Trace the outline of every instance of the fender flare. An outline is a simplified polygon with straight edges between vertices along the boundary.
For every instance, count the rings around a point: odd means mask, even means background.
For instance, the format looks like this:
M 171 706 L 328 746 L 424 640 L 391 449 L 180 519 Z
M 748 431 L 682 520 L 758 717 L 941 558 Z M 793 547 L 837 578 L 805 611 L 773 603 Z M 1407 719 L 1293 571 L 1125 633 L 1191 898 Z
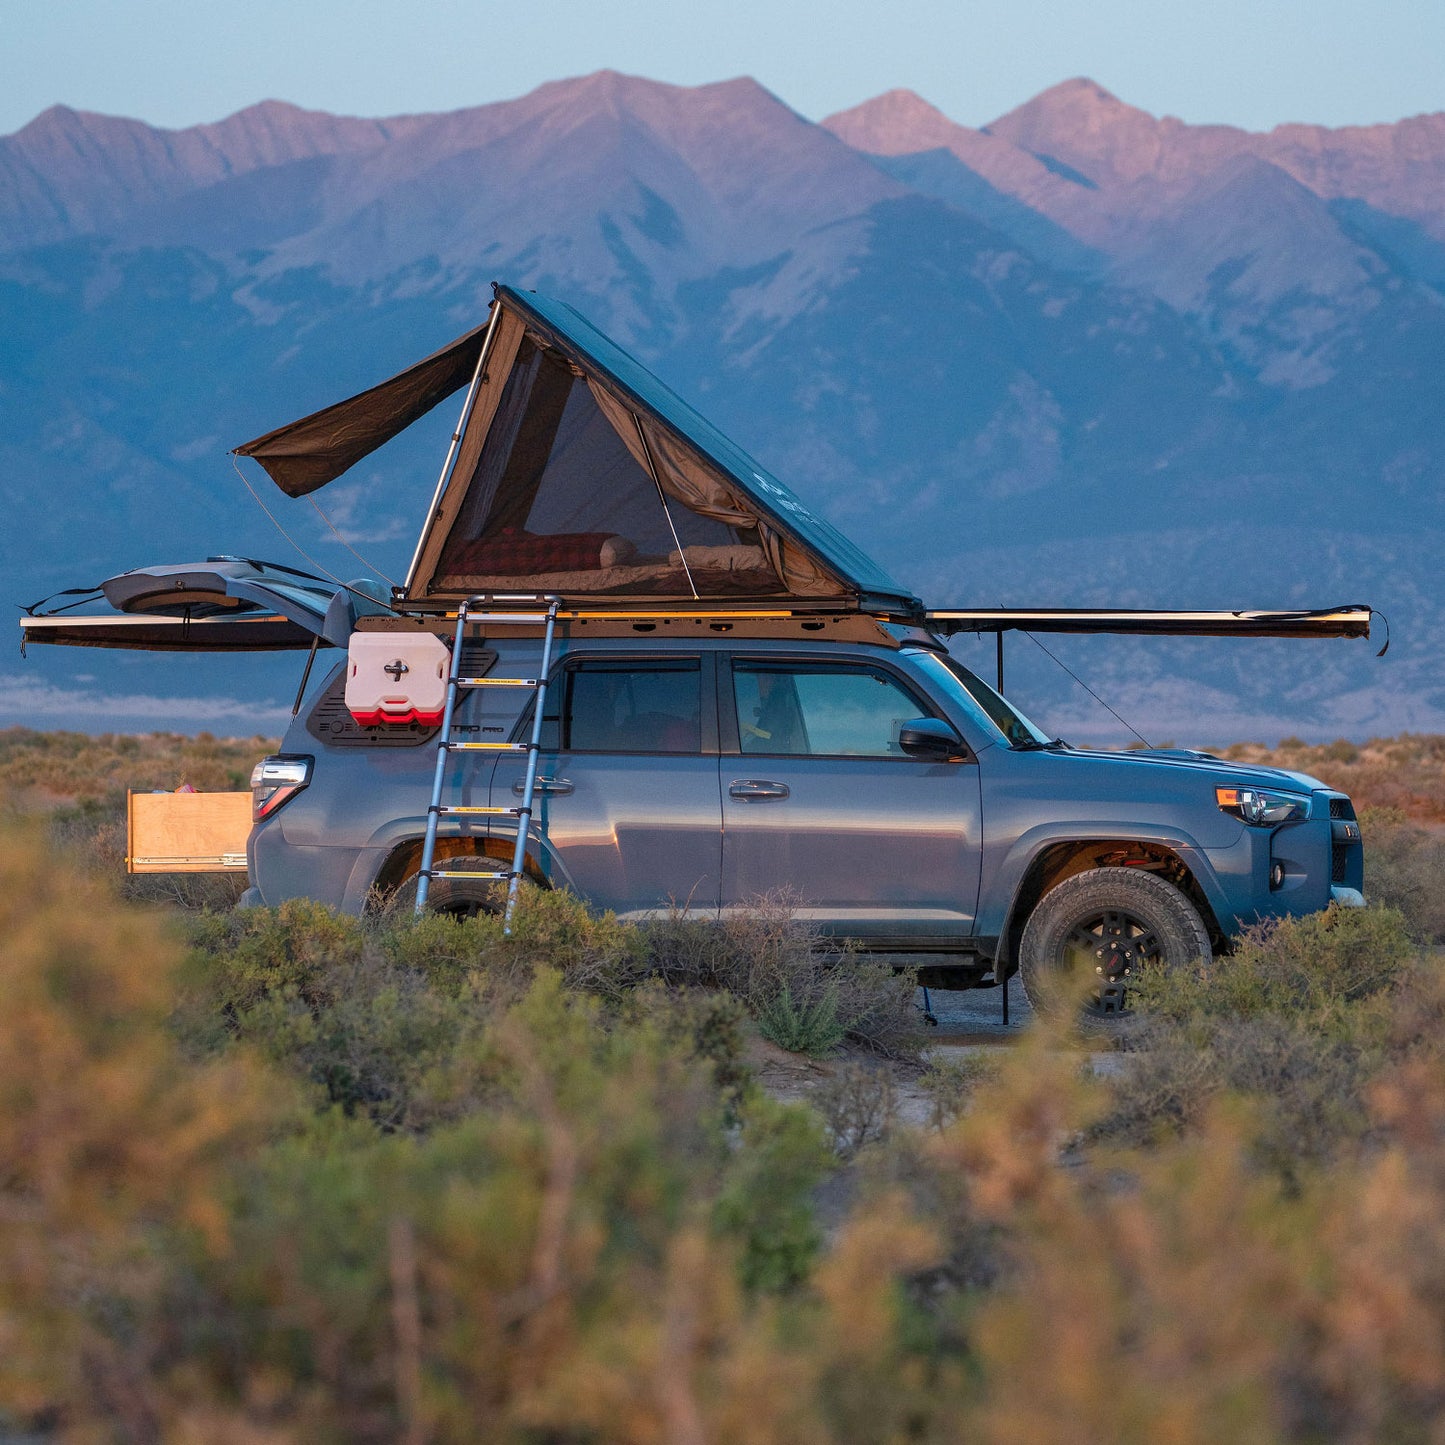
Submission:
M 1177 856 L 1195 881 L 1213 917 L 1205 919 L 1206 925 L 1218 929 L 1220 919 L 1232 916 L 1227 900 L 1214 875 L 1205 850 L 1192 836 L 1177 829 L 1145 825 L 1135 821 L 1046 823 L 1029 830 L 1016 839 L 998 866 L 992 881 L 985 881 L 982 892 L 996 897 L 1006 890 L 1008 902 L 994 929 L 989 919 L 979 918 L 978 932 L 997 936 L 999 957 L 1012 969 L 1011 945 L 1025 884 L 1043 852 L 1058 845 L 1087 845 L 1091 843 L 1137 843 L 1157 847 Z
M 375 831 L 358 853 L 346 889 L 347 902 L 361 911 L 390 860 L 401 850 L 422 844 L 426 827 L 425 815 L 419 814 L 389 820 Z M 535 829 L 529 829 L 525 857 L 553 889 L 572 889 L 572 880 L 564 864 L 548 840 Z M 501 840 L 509 852 L 515 841 L 515 832 L 504 827 L 487 834 L 469 833 L 458 823 L 448 824 L 444 818 L 438 832 L 438 841 L 462 837 L 474 839 L 478 843 Z

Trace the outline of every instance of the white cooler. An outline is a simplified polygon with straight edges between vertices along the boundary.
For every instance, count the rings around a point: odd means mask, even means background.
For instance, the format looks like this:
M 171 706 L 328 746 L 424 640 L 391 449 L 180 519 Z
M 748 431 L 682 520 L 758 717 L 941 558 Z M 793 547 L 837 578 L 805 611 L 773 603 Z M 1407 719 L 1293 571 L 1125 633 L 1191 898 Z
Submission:
M 365 726 L 418 723 L 429 727 L 441 724 L 451 653 L 439 637 L 430 632 L 352 633 L 348 644 L 349 659 L 345 698 L 347 708 L 358 723 Z

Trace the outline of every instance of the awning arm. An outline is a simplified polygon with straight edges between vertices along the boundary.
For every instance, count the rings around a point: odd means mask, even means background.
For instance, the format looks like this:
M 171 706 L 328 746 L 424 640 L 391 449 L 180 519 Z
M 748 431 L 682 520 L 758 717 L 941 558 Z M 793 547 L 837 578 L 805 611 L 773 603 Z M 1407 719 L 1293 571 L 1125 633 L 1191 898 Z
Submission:
M 923 615 L 924 624 L 936 633 L 947 637 L 961 633 L 1001 633 L 1012 630 L 1059 633 L 1220 637 L 1272 637 L 1289 638 L 1370 637 L 1371 607 L 1362 603 L 1325 609 L 1273 610 L 1032 609 L 927 609 Z

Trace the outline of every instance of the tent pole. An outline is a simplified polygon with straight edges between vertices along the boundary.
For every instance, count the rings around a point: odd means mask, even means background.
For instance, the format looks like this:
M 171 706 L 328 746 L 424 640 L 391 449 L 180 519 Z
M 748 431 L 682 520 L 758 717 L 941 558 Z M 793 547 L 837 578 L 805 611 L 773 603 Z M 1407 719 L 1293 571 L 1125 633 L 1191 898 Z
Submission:
M 653 480 L 681 562 L 695 601 L 701 599 L 693 580 L 682 545 L 676 531 L 665 494 L 661 486 L 653 456 L 640 417 L 634 412 L 633 417 L 651 475 Z
M 410 593 L 420 559 L 423 544 L 430 530 L 456 461 L 460 442 L 470 418 L 479 384 L 484 372 L 501 311 L 500 301 L 494 301 L 487 329 L 482 342 L 476 367 L 468 388 L 459 420 L 452 436 L 440 476 L 403 585 L 403 592 Z
M 997 692 L 1002 696 L 1004 692 L 1004 634 L 1001 628 L 996 634 L 996 658 Z

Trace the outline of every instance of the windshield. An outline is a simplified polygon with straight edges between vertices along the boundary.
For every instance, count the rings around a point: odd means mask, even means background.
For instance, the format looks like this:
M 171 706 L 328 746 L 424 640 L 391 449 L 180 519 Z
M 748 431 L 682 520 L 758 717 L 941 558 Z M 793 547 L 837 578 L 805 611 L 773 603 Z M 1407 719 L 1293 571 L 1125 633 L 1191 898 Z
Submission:
M 992 688 L 949 655 L 919 650 L 908 654 L 933 682 L 986 731 L 999 734 L 1010 747 L 1029 748 L 1047 746 L 1051 740 Z

